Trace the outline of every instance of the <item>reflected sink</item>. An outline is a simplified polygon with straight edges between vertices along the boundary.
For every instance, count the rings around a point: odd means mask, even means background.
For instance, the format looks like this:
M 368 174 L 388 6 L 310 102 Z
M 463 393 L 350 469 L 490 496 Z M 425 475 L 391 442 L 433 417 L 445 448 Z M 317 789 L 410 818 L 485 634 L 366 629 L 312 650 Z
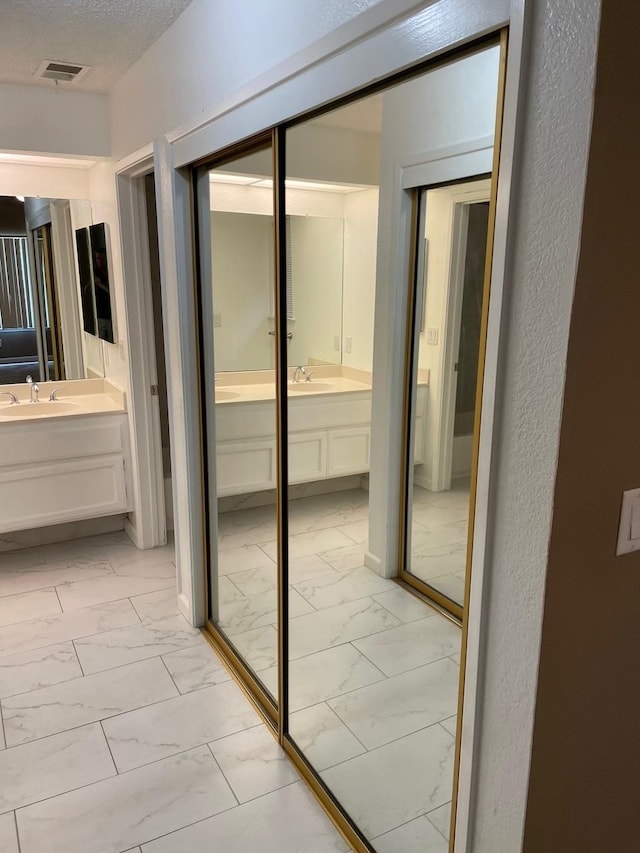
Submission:
M 335 391 L 336 387 L 335 385 L 328 383 L 309 381 L 310 382 L 290 383 L 288 387 L 289 392 L 296 393 L 308 393 L 330 391 Z
M 30 417 L 40 417 L 61 414 L 70 413 L 78 409 L 78 404 L 70 401 L 44 401 L 36 403 L 23 403 L 16 405 L 3 406 L 0 410 L 1 416 L 10 416 L 19 418 Z
M 234 399 L 240 396 L 238 392 L 231 391 L 223 389 L 215 389 L 215 402 L 226 401 Z

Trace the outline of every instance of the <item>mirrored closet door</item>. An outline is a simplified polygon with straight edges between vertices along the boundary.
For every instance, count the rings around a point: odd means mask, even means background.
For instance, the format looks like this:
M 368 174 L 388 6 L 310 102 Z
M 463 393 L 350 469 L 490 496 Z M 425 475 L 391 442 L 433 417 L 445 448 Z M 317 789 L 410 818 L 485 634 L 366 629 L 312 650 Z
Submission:
M 228 158 L 199 170 L 197 178 L 202 391 L 205 432 L 208 532 L 208 591 L 209 620 L 227 651 L 247 678 L 270 713 L 276 714 L 278 687 L 269 677 L 278 660 L 277 484 L 276 319 L 275 305 L 273 155 L 270 135 L 245 154 Z
M 254 700 L 277 739 L 357 853 L 447 853 L 452 844 L 463 660 L 464 601 L 477 454 L 495 176 L 500 72 L 505 43 L 496 39 L 335 106 L 277 127 L 193 168 L 197 230 L 198 294 L 207 541 L 208 629 L 213 643 Z M 394 491 L 380 471 L 395 465 Z

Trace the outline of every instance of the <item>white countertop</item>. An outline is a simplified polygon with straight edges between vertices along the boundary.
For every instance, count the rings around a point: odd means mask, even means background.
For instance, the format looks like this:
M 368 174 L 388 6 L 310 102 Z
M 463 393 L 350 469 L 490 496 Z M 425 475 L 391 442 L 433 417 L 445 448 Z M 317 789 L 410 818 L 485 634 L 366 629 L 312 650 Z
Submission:
M 297 383 L 289 382 L 287 386 L 287 393 L 289 401 L 298 398 L 302 398 L 358 392 L 371 392 L 371 384 L 340 376 L 314 379 L 308 382 L 302 381 Z M 274 382 L 251 384 L 232 384 L 219 380 L 215 387 L 216 403 L 225 404 L 271 400 L 275 400 L 275 386 Z
M 30 390 L 28 385 L 22 384 L 0 386 L 0 391 L 8 391 L 18 396 L 19 404 L 13 404 L 8 396 L 0 395 L 0 423 L 23 423 L 77 416 L 87 416 L 114 413 L 124 413 L 126 409 L 124 392 L 107 380 L 99 379 L 36 383 L 39 387 L 39 402 L 30 403 Z M 49 395 L 53 389 L 58 389 L 57 399 L 49 402 Z

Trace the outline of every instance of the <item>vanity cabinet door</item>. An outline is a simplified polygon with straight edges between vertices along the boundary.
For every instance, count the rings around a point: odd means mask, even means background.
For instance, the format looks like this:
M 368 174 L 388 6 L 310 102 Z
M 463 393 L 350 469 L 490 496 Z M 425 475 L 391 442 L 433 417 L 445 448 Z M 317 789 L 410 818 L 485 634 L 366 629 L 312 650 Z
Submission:
M 344 476 L 359 473 L 366 473 L 369 469 L 370 441 L 371 430 L 370 424 L 342 429 L 334 429 L 329 432 L 328 463 L 328 476 Z
M 289 434 L 289 483 L 298 483 L 323 479 L 327 477 L 327 432 L 313 432 L 309 433 Z
M 112 454 L 103 456 L 31 466 L 20 466 L 0 471 L 0 505 L 2 509 L 0 528 L 2 532 L 26 529 L 76 520 L 114 514 L 127 511 L 127 498 L 123 460 L 122 455 Z
M 267 439 L 266 440 L 235 442 L 218 442 L 216 457 L 216 479 L 218 496 L 240 494 L 274 488 L 276 484 L 276 440 Z

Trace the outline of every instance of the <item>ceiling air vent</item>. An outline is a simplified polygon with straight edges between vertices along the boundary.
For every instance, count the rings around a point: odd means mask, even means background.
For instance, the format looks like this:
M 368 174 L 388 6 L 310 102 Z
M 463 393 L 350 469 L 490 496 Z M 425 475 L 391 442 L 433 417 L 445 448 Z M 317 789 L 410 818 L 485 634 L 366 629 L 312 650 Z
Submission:
M 43 79 L 48 79 L 68 83 L 76 81 L 85 74 L 89 67 L 60 61 L 45 60 L 40 65 L 36 71 L 34 76 Z

